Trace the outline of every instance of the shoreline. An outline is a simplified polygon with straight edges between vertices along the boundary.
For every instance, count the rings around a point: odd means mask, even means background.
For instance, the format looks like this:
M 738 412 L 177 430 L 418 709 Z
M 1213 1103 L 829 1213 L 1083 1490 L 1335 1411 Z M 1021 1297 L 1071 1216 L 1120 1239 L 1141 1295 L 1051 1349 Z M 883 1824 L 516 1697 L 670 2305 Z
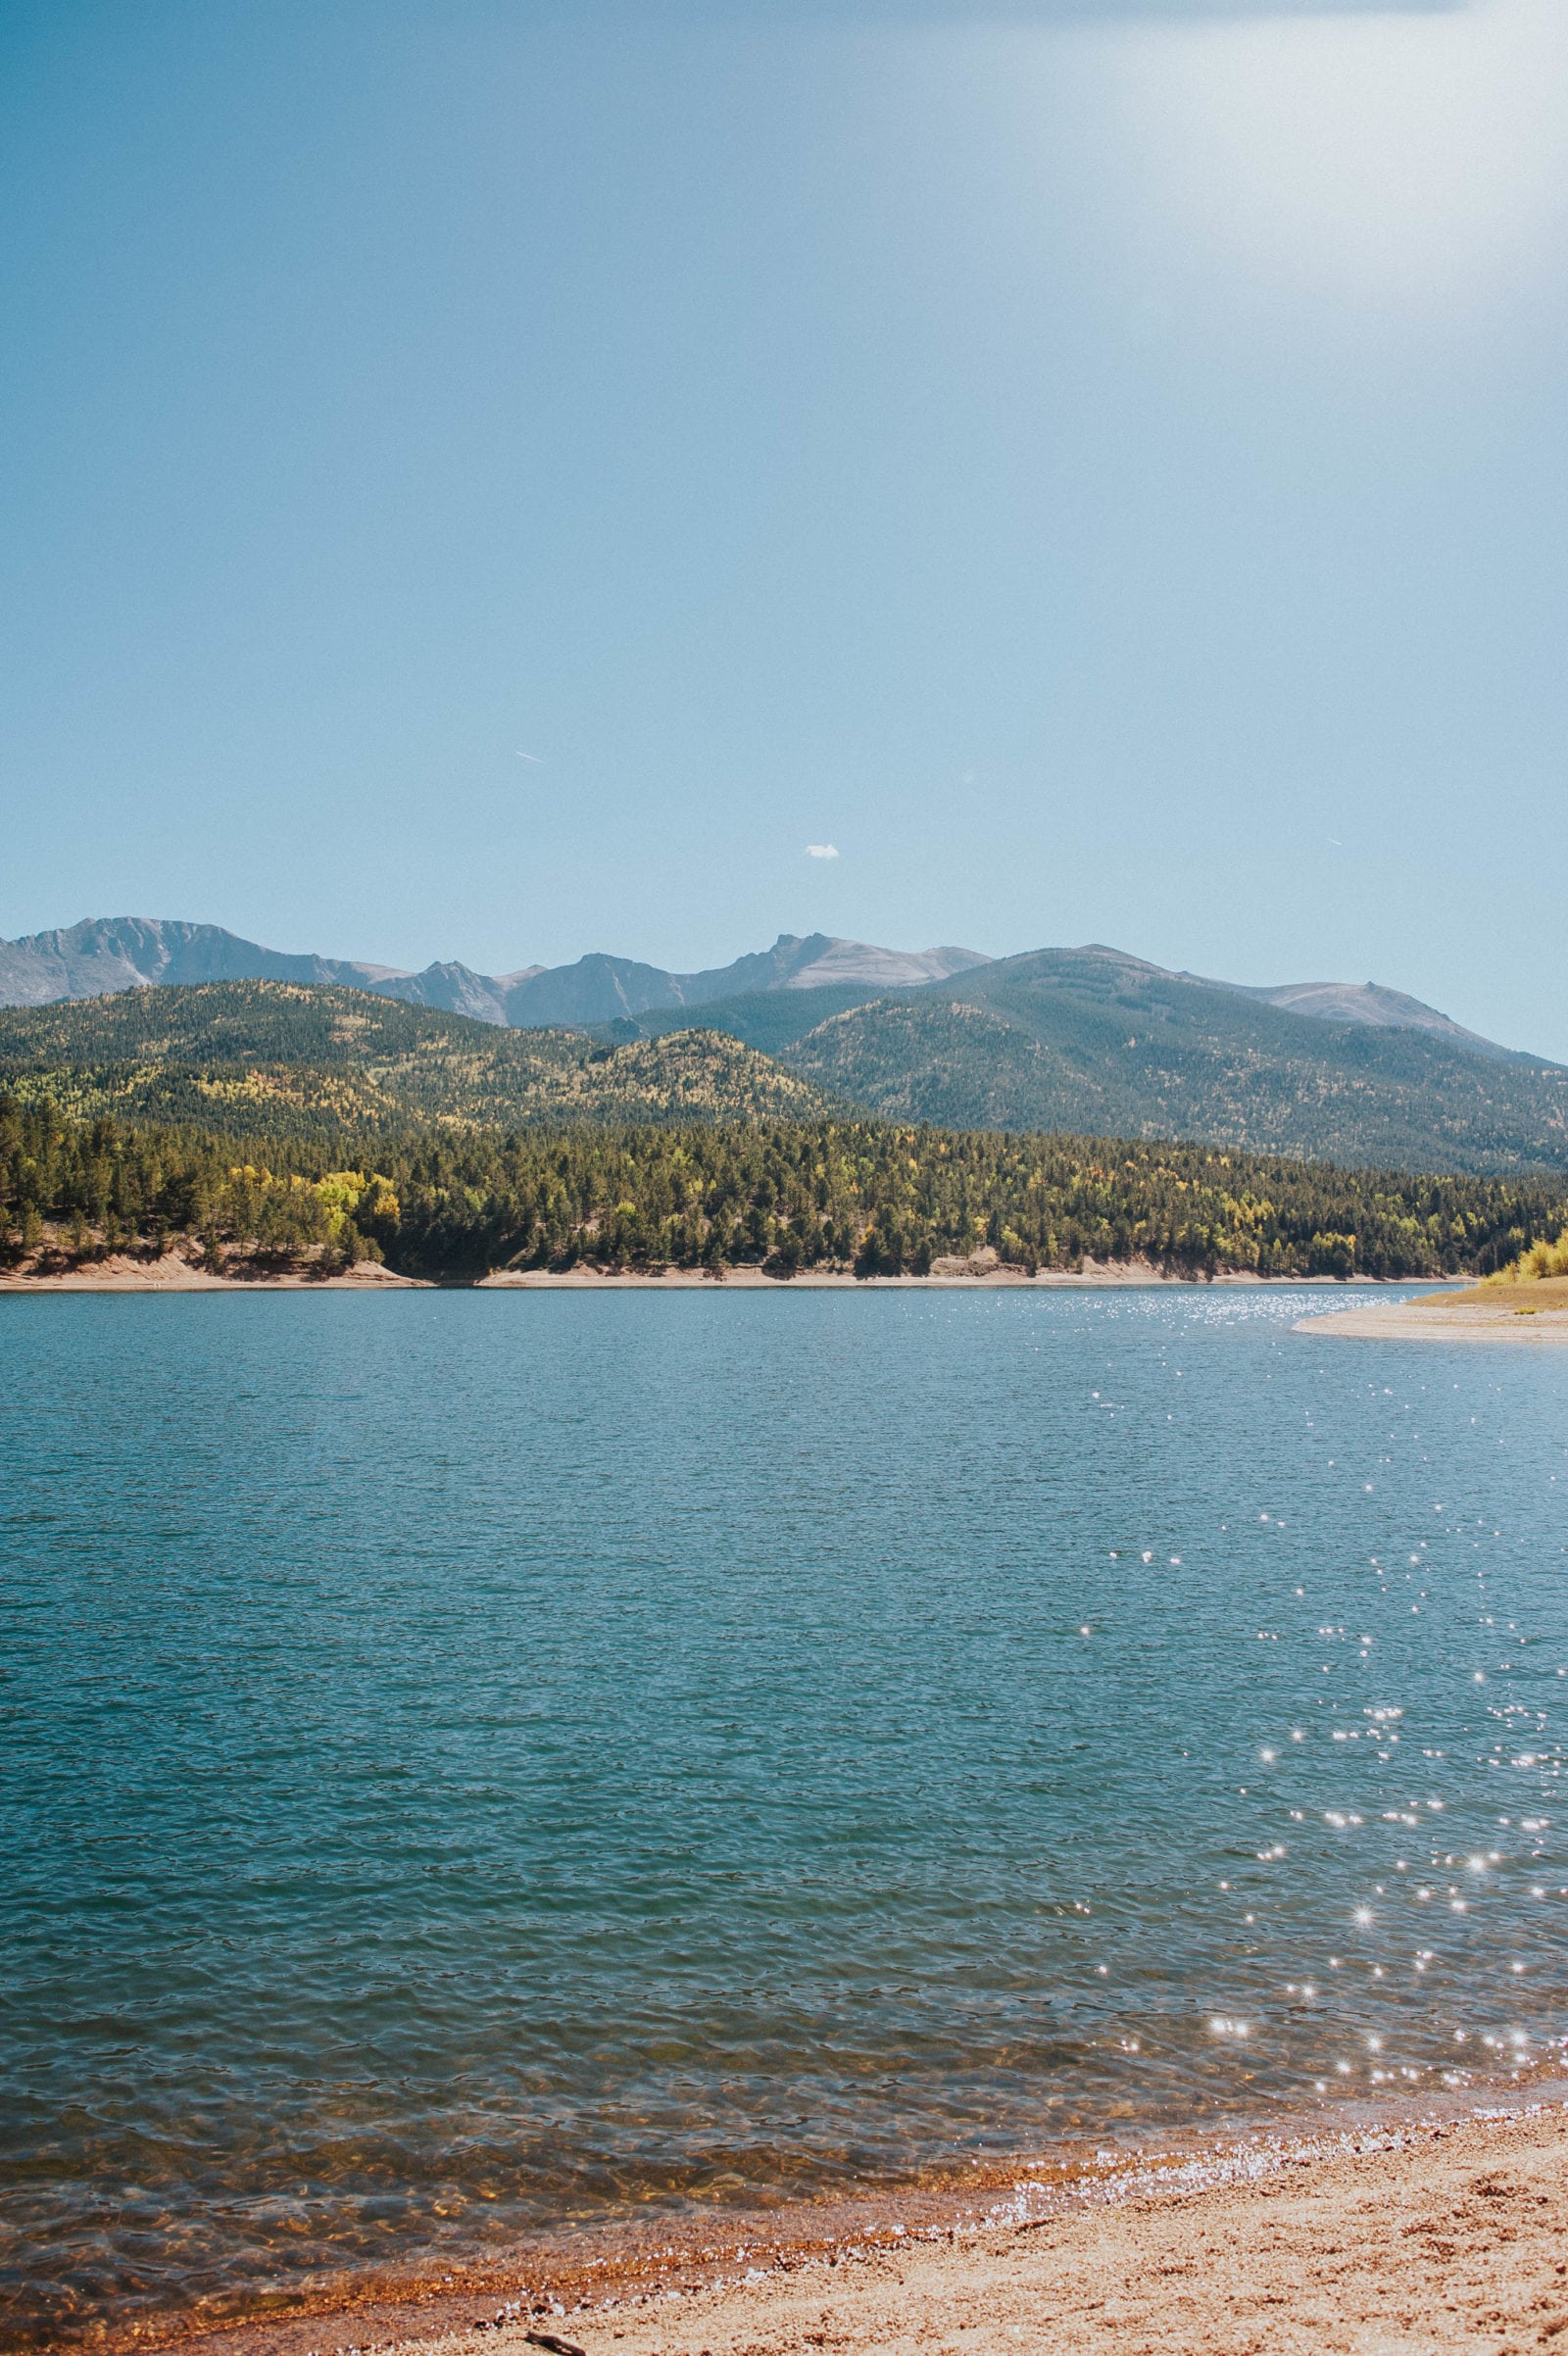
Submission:
M 378 1291 L 435 1289 L 425 1280 L 399 1275 L 378 1262 L 363 1261 L 328 1277 L 290 1268 L 264 1276 L 232 1277 L 212 1273 L 175 1252 L 156 1261 L 136 1261 L 123 1254 L 113 1254 L 103 1262 L 54 1273 L 0 1276 L 0 1294 L 112 1293 L 271 1292 L 282 1291 Z
M 848 1270 L 803 1272 L 783 1279 L 750 1263 L 727 1267 L 720 1279 L 706 1270 L 668 1267 L 653 1273 L 578 1266 L 568 1270 L 498 1270 L 470 1282 L 450 1284 L 396 1273 L 380 1262 L 361 1261 L 327 1278 L 299 1268 L 239 1276 L 212 1272 L 176 1252 L 154 1262 L 116 1253 L 99 1262 L 58 1272 L 0 1275 L 0 1294 L 454 1290 L 470 1291 L 764 1291 L 780 1294 L 803 1291 L 1106 1290 L 1156 1286 L 1196 1289 L 1295 1287 L 1347 1292 L 1381 1292 L 1396 1284 L 1452 1285 L 1464 1279 L 1309 1276 L 1266 1277 L 1245 1269 L 1207 1276 L 1176 1274 L 1147 1260 L 1086 1262 L 1081 1271 L 1044 1270 L 1034 1274 L 983 1255 L 935 1263 L 929 1275 L 858 1276 Z
M 1568 1308 L 1522 1306 L 1502 1296 L 1495 1306 L 1444 1301 L 1364 1305 L 1298 1320 L 1292 1329 L 1296 1334 L 1346 1340 L 1548 1346 L 1568 1343 Z
M 478 1281 L 475 1290 L 556 1290 L 674 1289 L 800 1291 L 848 1289 L 857 1291 L 1052 1290 L 1107 1290 L 1160 1286 L 1211 1289 L 1218 1287 L 1326 1286 L 1383 1288 L 1388 1282 L 1420 1282 L 1428 1280 L 1316 1277 L 1266 1278 L 1248 1271 L 1223 1272 L 1210 1277 L 1174 1274 L 1147 1262 L 1088 1263 L 1083 1271 L 1043 1270 L 1031 1277 L 1024 1269 L 1007 1266 L 963 1269 L 935 1267 L 929 1275 L 857 1276 L 849 1271 L 804 1272 L 787 1279 L 768 1276 L 760 1266 L 729 1267 L 720 1281 L 702 1271 L 668 1269 L 657 1274 L 608 1273 L 595 1270 L 496 1272 Z
M 445 2356 L 484 2343 L 522 2356 L 540 2331 L 595 2356 L 793 2356 L 813 2347 L 847 2356 L 1026 2346 L 1053 2356 L 1059 2350 L 1239 2351 L 1520 2349 L 1568 2331 L 1568 2108 L 1561 2086 L 1531 2098 L 1293 2132 L 1287 2124 L 1222 2139 L 1173 2136 L 1141 2148 L 990 2167 L 968 2179 L 737 2217 L 648 2221 L 621 2233 L 614 2248 L 519 2250 L 513 2264 L 453 2265 L 441 2276 L 303 2299 L 298 2307 L 209 2323 L 166 2317 L 96 2336 L 95 2347 L 182 2350 L 186 2356 L 357 2356 L 403 2347 Z

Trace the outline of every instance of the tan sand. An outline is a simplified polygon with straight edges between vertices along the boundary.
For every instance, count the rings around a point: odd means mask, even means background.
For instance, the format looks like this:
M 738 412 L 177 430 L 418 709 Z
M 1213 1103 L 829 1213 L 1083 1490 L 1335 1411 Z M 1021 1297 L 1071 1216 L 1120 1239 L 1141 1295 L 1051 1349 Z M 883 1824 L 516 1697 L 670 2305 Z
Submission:
M 216 1275 L 175 1251 L 153 1261 L 116 1253 L 59 1274 L 28 1274 L 0 1277 L 0 1293 L 151 1292 L 406 1289 L 421 1285 L 422 1280 L 397 1275 L 380 1263 L 363 1261 L 327 1279 L 294 1270 L 268 1277 Z
M 1110 2172 L 1050 2216 L 1032 2189 L 945 2223 L 894 2229 L 895 2207 L 877 2235 L 811 2246 L 741 2248 L 716 2267 L 671 2251 L 662 2282 L 647 2262 L 586 2301 L 542 2290 L 437 2291 L 416 2308 L 366 2307 L 231 2329 L 196 2342 L 210 2356 L 327 2356 L 399 2346 L 452 2356 L 478 2346 L 512 2356 L 553 2339 L 600 2356 L 1440 2356 L 1568 2348 L 1568 2111 L 1555 2103 L 1507 2115 L 1258 2145 L 1159 2171 L 1157 2163 Z
M 1485 1302 L 1440 1298 L 1369 1306 L 1301 1319 L 1293 1328 L 1298 1334 L 1359 1340 L 1560 1344 L 1568 1341 L 1568 1306 L 1530 1306 L 1527 1287 L 1501 1289 Z

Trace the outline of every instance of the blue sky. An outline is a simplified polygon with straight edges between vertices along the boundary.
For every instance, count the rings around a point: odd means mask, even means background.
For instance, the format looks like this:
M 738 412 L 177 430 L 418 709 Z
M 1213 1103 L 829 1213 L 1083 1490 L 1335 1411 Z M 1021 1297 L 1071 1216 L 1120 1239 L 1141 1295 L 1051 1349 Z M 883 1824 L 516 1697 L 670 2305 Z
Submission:
M 791 929 L 1005 952 L 1089 938 L 1242 981 L 1377 977 L 1497 1036 L 1568 1058 L 1568 968 L 1561 955 L 1568 542 L 1568 13 L 1554 0 L 1381 10 L 796 2 L 535 7 L 479 0 L 137 1 L 0 5 L 0 935 L 108 912 L 198 916 L 285 948 L 502 969 L 604 947 L 681 966 L 714 963 Z

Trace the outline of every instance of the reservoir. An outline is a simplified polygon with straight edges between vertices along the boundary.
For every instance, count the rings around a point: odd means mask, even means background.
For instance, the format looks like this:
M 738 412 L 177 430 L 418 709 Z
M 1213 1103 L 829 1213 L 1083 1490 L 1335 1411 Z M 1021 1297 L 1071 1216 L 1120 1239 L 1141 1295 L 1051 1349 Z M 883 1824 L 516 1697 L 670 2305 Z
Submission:
M 4 1892 L 0 2180 L 4 2336 L 15 2344 L 122 2330 L 203 2303 L 255 2303 L 366 2271 L 423 2275 L 543 2233 L 725 2213 L 1081 2143 L 1311 2119 L 1391 2098 L 1514 2095 L 1559 2066 L 1568 2027 L 1568 1864 L 1560 1789 L 1568 1705 L 1568 1354 L 1466 1344 L 1315 1343 L 1294 1321 L 1345 1301 L 1332 1287 L 733 1293 L 20 1296 L 0 1301 L 0 1841 Z

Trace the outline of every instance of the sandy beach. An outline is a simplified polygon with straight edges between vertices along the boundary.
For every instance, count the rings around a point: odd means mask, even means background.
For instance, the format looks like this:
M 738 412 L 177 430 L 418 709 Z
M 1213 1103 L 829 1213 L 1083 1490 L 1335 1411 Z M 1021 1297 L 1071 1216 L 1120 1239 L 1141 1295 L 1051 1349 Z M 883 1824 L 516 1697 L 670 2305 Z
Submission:
M 1556 2101 L 1470 2118 L 1243 2143 L 1196 2158 L 1116 2162 L 1054 2195 L 1025 2181 L 932 2221 L 928 2203 L 887 2207 L 877 2229 L 788 2244 L 775 2237 L 718 2252 L 673 2242 L 593 2282 L 547 2279 L 433 2289 L 416 2304 L 368 2304 L 234 2328 L 183 2342 L 216 2356 L 330 2356 L 411 2346 L 450 2356 L 482 2342 L 501 2356 L 564 2344 L 593 2356 L 990 2356 L 1003 2350 L 1177 2352 L 1184 2356 L 1431 2355 L 1463 2349 L 1502 2356 L 1568 2343 L 1568 2109 Z
M 1356 1340 L 1552 1345 L 1568 1342 L 1568 1306 L 1531 1306 L 1527 1288 L 1508 1288 L 1484 1304 L 1443 1299 L 1368 1305 L 1298 1320 L 1293 1330 L 1302 1335 Z

